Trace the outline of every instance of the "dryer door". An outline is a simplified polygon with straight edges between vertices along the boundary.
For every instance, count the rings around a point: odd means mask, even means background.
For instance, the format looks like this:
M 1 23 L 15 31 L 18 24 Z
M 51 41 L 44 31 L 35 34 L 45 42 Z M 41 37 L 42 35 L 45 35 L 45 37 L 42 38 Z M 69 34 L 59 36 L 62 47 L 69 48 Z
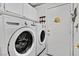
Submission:
M 40 44 L 44 44 L 46 40 L 46 33 L 45 29 L 43 29 L 39 31 L 39 42 Z
M 9 56 L 10 55 L 14 56 L 17 55 L 22 55 L 20 56 L 24 55 L 22 56 L 27 55 L 28 55 L 34 50 L 32 49 L 36 47 L 34 47 L 35 41 L 35 33 L 33 32 L 34 31 L 29 28 L 22 28 L 20 29 L 16 31 L 15 30 L 15 34 L 14 32 L 9 42 L 8 49 Z

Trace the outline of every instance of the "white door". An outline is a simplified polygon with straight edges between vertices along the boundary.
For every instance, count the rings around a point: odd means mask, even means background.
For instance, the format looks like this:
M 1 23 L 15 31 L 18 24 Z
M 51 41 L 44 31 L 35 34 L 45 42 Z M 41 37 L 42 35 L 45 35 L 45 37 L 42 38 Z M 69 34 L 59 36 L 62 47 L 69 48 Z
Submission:
M 74 27 L 74 54 L 75 56 L 79 56 L 79 3 L 78 5 L 77 12 L 77 16 L 75 20 Z
M 79 24 L 77 23 L 75 27 L 74 25 L 74 30 L 75 28 L 74 32 L 74 54 L 75 56 L 79 56 L 79 28 L 77 28 L 76 27 L 78 26 L 79 27 Z M 77 25 L 77 24 L 78 24 L 78 25 Z
M 48 9 L 47 10 L 47 24 L 49 32 L 48 41 L 48 53 L 55 56 L 67 56 L 71 55 L 71 22 L 72 22 L 70 14 L 70 4 L 66 4 L 68 5 L 63 5 L 61 6 Z

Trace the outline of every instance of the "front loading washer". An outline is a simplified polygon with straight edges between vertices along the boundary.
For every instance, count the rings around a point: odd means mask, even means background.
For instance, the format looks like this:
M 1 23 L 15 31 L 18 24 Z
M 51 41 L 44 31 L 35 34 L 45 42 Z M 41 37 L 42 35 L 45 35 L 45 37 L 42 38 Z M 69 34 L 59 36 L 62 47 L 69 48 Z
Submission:
M 2 15 L 1 19 L 0 17 L 1 21 L 0 19 L 1 24 L 0 27 L 1 28 L 0 33 L 1 37 L 0 35 L 0 55 L 7 56 L 35 56 L 36 52 L 36 39 L 35 30 L 35 26 L 34 28 L 32 27 L 31 29 L 31 26 L 28 26 L 28 22 L 29 21 L 18 18 L 10 16 L 4 15 Z
M 46 55 L 46 51 L 44 50 L 47 50 L 47 44 L 46 40 L 47 41 L 46 37 L 47 37 L 46 35 L 46 31 L 45 26 L 41 25 L 43 24 L 38 23 L 37 26 L 37 45 L 36 43 L 37 47 L 37 53 L 36 51 L 37 55 L 37 56 L 41 56 L 42 52 L 44 56 L 45 53 Z M 45 51 L 45 52 L 44 53 L 44 51 Z

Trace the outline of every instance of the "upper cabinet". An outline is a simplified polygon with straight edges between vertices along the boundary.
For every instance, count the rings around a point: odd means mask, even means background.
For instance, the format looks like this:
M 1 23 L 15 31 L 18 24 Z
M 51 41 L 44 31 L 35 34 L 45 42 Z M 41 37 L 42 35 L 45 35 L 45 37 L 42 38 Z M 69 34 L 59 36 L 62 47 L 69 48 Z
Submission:
M 37 14 L 36 9 L 31 6 L 27 3 L 5 3 L 5 8 L 4 6 L 5 11 L 7 11 L 21 15 L 26 17 L 27 18 L 31 19 L 32 20 L 37 20 L 36 17 Z
M 5 8 L 3 8 L 7 11 L 11 11 L 9 12 L 16 13 L 22 15 L 23 13 L 23 3 L 5 3 Z
M 37 13 L 36 9 L 31 6 L 28 4 L 24 4 L 23 15 L 27 17 L 28 18 L 32 19 L 33 20 L 37 20 Z
M 4 11 L 4 4 L 2 3 L 0 3 L 0 11 Z

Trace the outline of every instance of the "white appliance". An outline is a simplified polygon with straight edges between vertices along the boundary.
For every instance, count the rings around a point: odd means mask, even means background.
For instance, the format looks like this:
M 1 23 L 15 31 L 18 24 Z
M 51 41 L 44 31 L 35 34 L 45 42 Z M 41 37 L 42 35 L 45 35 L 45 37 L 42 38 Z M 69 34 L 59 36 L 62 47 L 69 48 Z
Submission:
M 72 29 L 71 31 L 72 27 L 71 24 L 72 26 L 72 22 L 70 10 L 71 9 L 70 4 L 62 4 L 60 5 L 54 6 L 53 4 L 53 7 L 49 7 L 47 10 L 47 14 L 46 12 L 47 16 L 46 18 L 47 20 L 47 25 L 48 29 L 47 27 L 49 33 L 48 38 L 48 42 L 47 40 L 48 44 L 48 54 L 56 56 L 67 56 L 72 55 L 71 46 L 72 42 L 71 44 L 72 40 L 72 37 L 71 39 L 72 33 Z
M 35 29 L 34 25 L 31 25 L 32 21 L 31 24 L 29 21 L 22 19 L 10 16 L 5 15 L 1 15 L 0 18 L 0 29 L 1 27 L 0 32 L 0 55 L 6 56 L 10 55 L 8 56 L 30 56 L 30 55 L 34 56 L 36 53 L 36 37 L 35 33 L 36 29 L 35 31 L 36 27 Z M 29 26 L 30 25 L 32 26 Z
M 41 52 L 39 56 L 51 56 L 47 54 L 47 45 L 46 48 Z M 46 42 L 46 44 L 47 44 L 47 43 Z
M 43 51 L 45 51 L 47 47 L 45 46 L 47 45 L 46 41 L 47 37 L 46 39 L 47 35 L 46 37 L 46 31 L 44 26 L 41 25 L 43 24 L 38 23 L 37 26 L 37 45 L 36 43 L 37 47 L 37 52 L 36 52 L 38 57 L 39 56 L 44 52 L 45 53 L 47 53 Z

